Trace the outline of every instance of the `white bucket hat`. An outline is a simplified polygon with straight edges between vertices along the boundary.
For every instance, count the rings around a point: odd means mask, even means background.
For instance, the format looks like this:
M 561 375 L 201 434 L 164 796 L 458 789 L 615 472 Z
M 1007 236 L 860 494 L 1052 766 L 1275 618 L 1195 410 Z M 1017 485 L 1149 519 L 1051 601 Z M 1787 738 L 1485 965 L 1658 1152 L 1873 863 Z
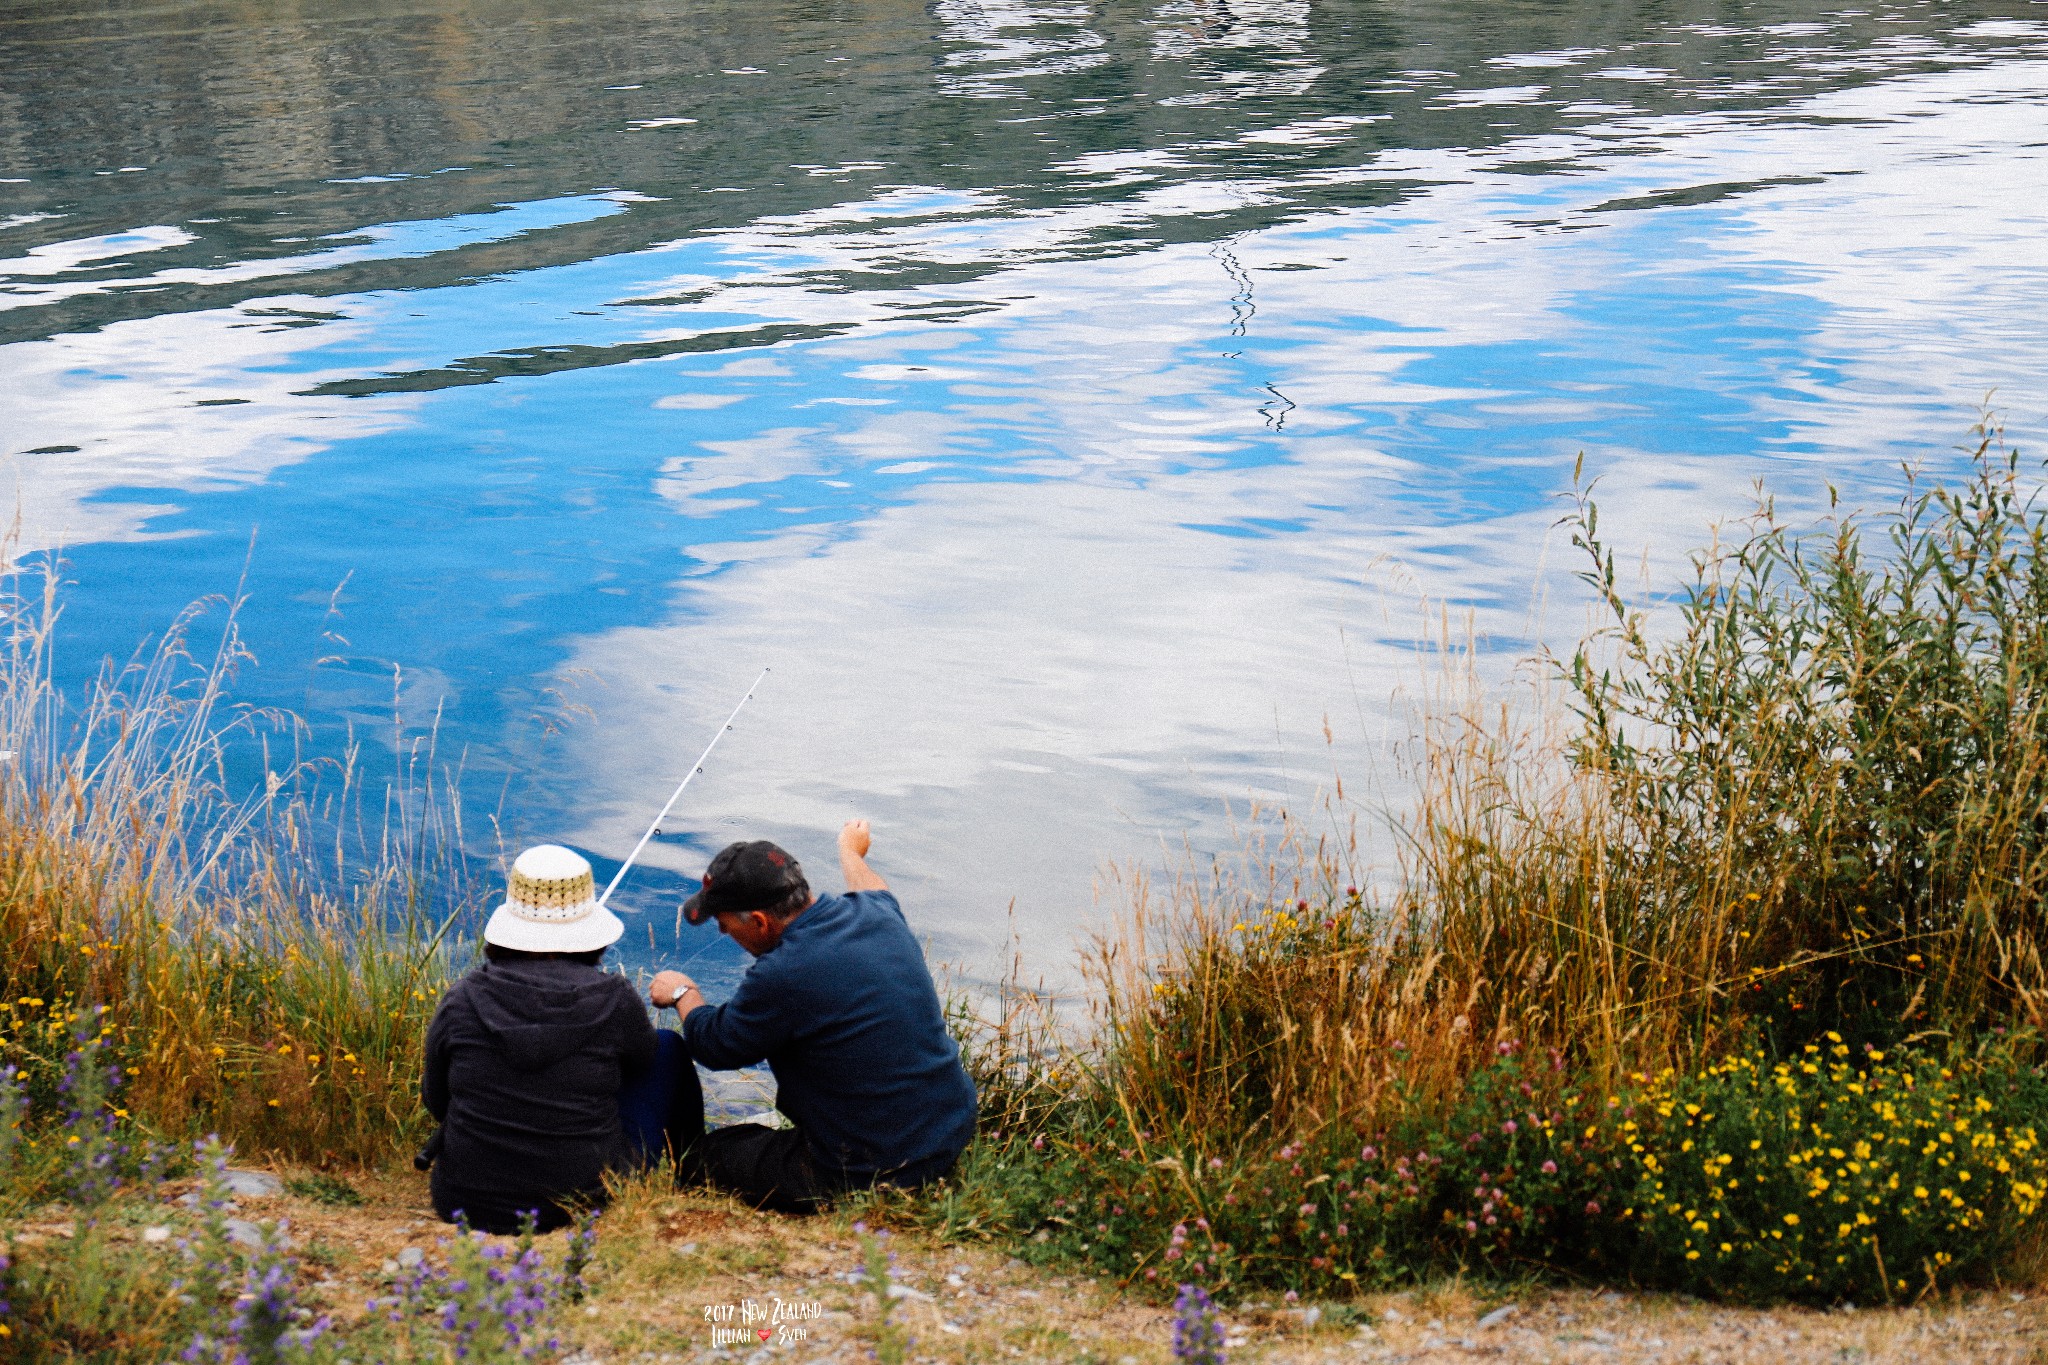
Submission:
M 622 920 L 597 903 L 591 866 L 580 854 L 559 845 L 539 845 L 522 852 L 513 864 L 506 900 L 494 912 L 483 931 L 486 943 L 526 952 L 584 952 L 608 947 L 624 933 Z

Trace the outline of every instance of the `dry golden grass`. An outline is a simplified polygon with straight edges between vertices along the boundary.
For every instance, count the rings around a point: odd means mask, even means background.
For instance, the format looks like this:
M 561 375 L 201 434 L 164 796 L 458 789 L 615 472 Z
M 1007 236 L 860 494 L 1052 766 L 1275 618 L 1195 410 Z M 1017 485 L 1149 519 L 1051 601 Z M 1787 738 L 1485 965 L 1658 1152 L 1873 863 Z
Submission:
M 129 1077 L 124 1103 L 167 1134 L 220 1130 L 247 1151 L 274 1151 L 327 1162 L 385 1160 L 420 1129 L 417 1088 L 423 1033 L 448 967 L 422 911 L 429 885 L 459 891 L 459 829 L 438 823 L 454 807 L 432 781 L 430 757 L 372 838 L 352 818 L 348 774 L 337 775 L 335 798 L 316 810 L 308 770 L 288 763 L 248 796 L 236 796 L 230 768 L 268 759 L 267 740 L 292 734 L 289 720 L 238 712 L 225 699 L 233 670 L 243 659 L 230 604 L 210 603 L 221 634 L 211 653 L 196 658 L 189 644 L 205 613 L 195 607 L 158 646 L 123 669 L 109 666 L 83 699 L 61 697 L 50 674 L 58 609 L 52 582 L 35 599 L 6 598 L 7 654 L 0 672 L 0 852 L 0 1060 L 21 1067 L 34 1098 L 49 1105 L 73 1034 L 87 1009 L 101 1007 Z

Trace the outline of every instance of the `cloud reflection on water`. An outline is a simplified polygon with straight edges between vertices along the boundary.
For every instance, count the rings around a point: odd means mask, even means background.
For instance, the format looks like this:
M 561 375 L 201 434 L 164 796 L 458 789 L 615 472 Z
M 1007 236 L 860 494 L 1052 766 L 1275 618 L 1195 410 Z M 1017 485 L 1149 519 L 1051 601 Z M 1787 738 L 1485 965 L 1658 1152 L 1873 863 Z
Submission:
M 1545 72 L 1545 85 L 1403 68 L 1438 117 L 1550 118 L 1542 129 L 1441 145 L 1378 112 L 1312 110 L 1090 146 L 1049 144 L 1041 165 L 964 188 L 934 175 L 769 204 L 732 224 L 676 228 L 674 196 L 591 192 L 333 234 L 335 245 L 225 265 L 92 256 L 121 237 L 95 232 L 17 253 L 63 267 L 16 271 L 15 311 L 175 301 L 8 346 L 7 448 L 82 446 L 20 457 L 32 543 L 100 541 L 76 557 L 106 633 L 232 578 L 253 524 L 268 698 L 370 730 L 401 663 L 400 708 L 419 721 L 443 709 L 484 788 L 514 782 L 507 838 L 565 837 L 617 857 L 760 663 L 778 671 L 655 860 L 680 875 L 740 832 L 783 836 L 818 863 L 844 814 L 876 818 L 879 858 L 943 953 L 987 966 L 1015 898 L 1035 964 L 1063 964 L 1100 861 L 1227 844 L 1223 801 L 1306 802 L 1335 765 L 1356 782 L 1385 762 L 1389 695 L 1418 681 L 1422 599 L 1469 607 L 1498 667 L 1580 623 L 1552 526 L 1577 452 L 1602 479 L 1603 522 L 1660 587 L 1759 475 L 1799 506 L 1832 480 L 1856 500 L 1894 486 L 1894 461 L 1958 439 L 1986 385 L 2000 383 L 2030 444 L 2048 359 L 2024 330 L 2042 313 L 2041 150 L 2028 142 L 2048 63 L 2016 58 L 1882 80 L 1760 112 L 1719 108 L 1634 110 L 1682 83 L 1620 54 L 1558 42 L 1496 64 Z M 1319 78 L 1305 4 L 1165 6 L 1146 41 L 1185 70 L 1168 119 L 1210 117 L 1209 103 L 1295 99 Z M 1092 67 L 1107 39 L 1069 6 L 941 6 L 940 87 L 1030 118 L 1096 118 L 1095 97 L 1038 101 L 1033 83 Z M 351 654 L 321 665 L 311 624 L 346 573 Z M 824 183 L 871 165 L 808 148 L 774 174 Z M 593 714 L 564 730 L 534 717 L 568 693 Z M 604 230 L 625 244 L 577 255 L 564 233 Z M 376 272 L 407 254 L 437 263 L 431 280 Z M 741 351 L 787 325 L 820 339 Z M 248 294 L 285 273 L 301 295 Z
M 702 443 L 664 476 L 669 497 L 735 496 L 779 480 L 929 460 L 933 475 L 854 527 L 691 548 L 714 572 L 682 583 L 670 623 L 623 628 L 585 642 L 577 663 L 622 679 L 576 742 L 577 770 L 606 773 L 618 791 L 657 788 L 666 756 L 645 734 L 689 736 L 715 720 L 723 690 L 756 659 L 778 667 L 765 703 L 735 745 L 747 757 L 704 795 L 732 824 L 813 843 L 855 807 L 890 832 L 921 923 L 960 958 L 991 960 L 1013 898 L 1042 944 L 1091 924 L 1090 869 L 1074 850 L 1153 863 L 1185 833 L 1201 848 L 1228 844 L 1223 802 L 1254 796 L 1299 806 L 1332 771 L 1384 770 L 1388 697 L 1423 680 L 1411 611 L 1423 598 L 1472 606 L 1503 667 L 1531 637 L 1576 628 L 1575 598 L 1543 615 L 1541 563 L 1556 559 L 1554 496 L 1581 445 L 1601 477 L 1605 523 L 1626 545 L 1643 545 L 1649 583 L 1669 583 L 1715 520 L 1746 511 L 1748 476 L 1769 476 L 1795 509 L 1827 478 L 1860 497 L 1893 486 L 1887 455 L 1914 456 L 1960 431 L 1986 370 L 2037 386 L 2042 356 L 1989 345 L 1959 347 L 1949 322 L 1994 268 L 2020 297 L 2048 285 L 2048 270 L 2025 258 L 2007 196 L 2029 157 L 1953 159 L 1946 148 L 1995 145 L 2012 106 L 2048 77 L 2039 67 L 1904 82 L 1821 148 L 1785 129 L 1704 133 L 1565 188 L 1467 170 L 1396 212 L 1305 222 L 1233 243 L 1258 278 L 1257 317 L 1244 340 L 1225 337 L 1224 279 L 1196 246 L 1163 249 L 1088 275 L 1026 265 L 975 287 L 1016 300 L 970 328 L 841 340 L 804 390 L 855 380 L 901 405 L 873 418 Z M 1770 186 L 1683 217 L 1606 214 L 1603 234 L 1565 239 L 1502 223 L 1534 198 L 1559 217 L 1703 168 L 1716 179 L 1829 171 L 1828 195 Z M 1274 436 L 1251 401 L 1265 374 L 1295 403 L 1285 437 Z M 632 823 L 625 808 L 579 827 L 578 840 L 606 848 Z M 1941 355 L 1901 375 L 1891 345 L 1917 335 Z M 1887 288 L 1838 272 L 1878 243 Z M 715 841 L 663 855 L 690 874 Z M 1341 740 L 1327 752 L 1317 735 L 1328 716 Z M 1222 348 L 1256 357 L 1248 377 Z M 1661 317 L 1630 306 L 1649 293 Z

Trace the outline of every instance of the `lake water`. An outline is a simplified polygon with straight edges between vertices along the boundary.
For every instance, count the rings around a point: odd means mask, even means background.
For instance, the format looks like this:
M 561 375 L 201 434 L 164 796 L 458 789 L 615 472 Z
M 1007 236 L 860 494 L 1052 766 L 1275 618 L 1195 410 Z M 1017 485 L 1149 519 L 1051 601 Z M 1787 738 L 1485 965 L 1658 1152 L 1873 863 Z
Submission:
M 674 893 L 729 838 L 779 838 L 833 885 L 831 834 L 850 813 L 875 821 L 877 862 L 940 958 L 990 969 L 1014 921 L 1028 961 L 1059 975 L 1076 936 L 1115 906 L 1094 896 L 1102 868 L 1230 847 L 1233 806 L 1308 803 L 1333 771 L 1371 768 L 1432 599 L 1470 612 L 1504 662 L 1583 623 L 1554 521 L 1582 451 L 1609 530 L 1661 586 L 1763 477 L 1794 507 L 1890 498 L 1904 459 L 1946 467 L 1989 393 L 2023 448 L 2048 435 L 2048 3 L 1579 3 L 1188 0 L 1120 5 L 874 1 L 46 3 L 0 7 L 0 461 L 21 502 L 24 546 L 66 553 L 68 680 L 157 630 L 193 598 L 245 585 L 243 699 L 302 714 L 314 755 L 359 742 L 373 782 L 438 716 L 440 753 L 462 756 L 473 853 L 553 838 L 616 861 L 761 667 L 775 670 L 624 893 L 635 965 L 699 951 L 672 938 Z

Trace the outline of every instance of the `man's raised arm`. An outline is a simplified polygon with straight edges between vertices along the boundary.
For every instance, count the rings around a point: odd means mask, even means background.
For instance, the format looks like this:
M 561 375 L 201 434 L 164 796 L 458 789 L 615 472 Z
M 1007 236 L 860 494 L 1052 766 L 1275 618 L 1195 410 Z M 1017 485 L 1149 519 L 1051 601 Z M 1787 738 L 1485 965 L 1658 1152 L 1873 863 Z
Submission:
M 868 820 L 856 818 L 848 821 L 843 827 L 838 837 L 838 847 L 845 884 L 848 892 L 888 890 L 887 883 L 866 864 L 865 857 L 871 846 L 871 832 Z

